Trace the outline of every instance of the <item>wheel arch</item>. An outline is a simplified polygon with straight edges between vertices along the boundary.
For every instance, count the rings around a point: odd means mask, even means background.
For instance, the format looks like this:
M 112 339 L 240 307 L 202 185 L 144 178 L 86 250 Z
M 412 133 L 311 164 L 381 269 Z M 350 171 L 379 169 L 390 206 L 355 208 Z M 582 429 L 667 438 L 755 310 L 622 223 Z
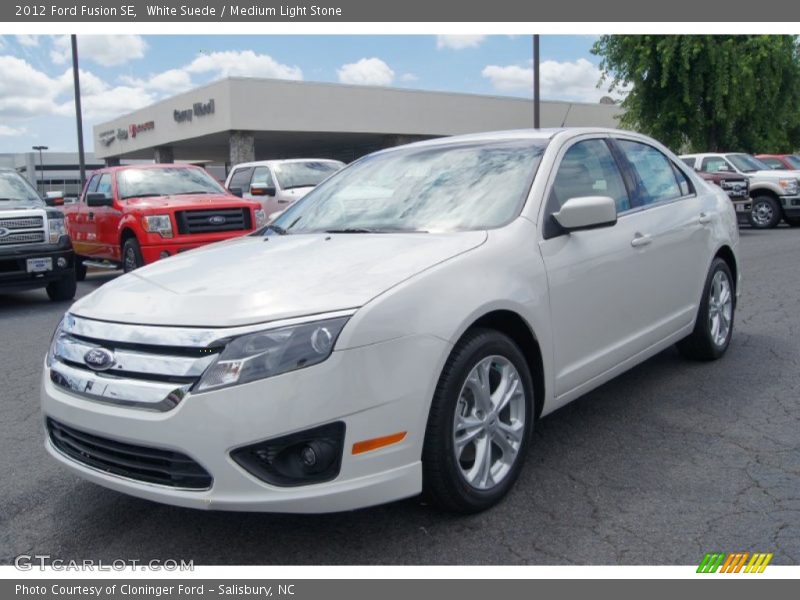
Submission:
M 722 245 L 717 251 L 714 256 L 714 259 L 721 258 L 727 265 L 730 270 L 733 277 L 733 281 L 734 291 L 737 291 L 738 287 L 738 283 L 739 271 L 737 259 L 731 247 L 727 245 Z M 734 293 L 734 302 L 736 297 Z
M 475 328 L 486 328 L 495 330 L 506 335 L 514 341 L 520 349 L 525 357 L 532 377 L 534 388 L 534 415 L 537 419 L 541 414 L 544 406 L 545 394 L 545 376 L 543 359 L 540 344 L 533 330 L 526 320 L 517 312 L 506 309 L 497 309 L 486 313 L 474 320 L 461 335 L 462 337 Z

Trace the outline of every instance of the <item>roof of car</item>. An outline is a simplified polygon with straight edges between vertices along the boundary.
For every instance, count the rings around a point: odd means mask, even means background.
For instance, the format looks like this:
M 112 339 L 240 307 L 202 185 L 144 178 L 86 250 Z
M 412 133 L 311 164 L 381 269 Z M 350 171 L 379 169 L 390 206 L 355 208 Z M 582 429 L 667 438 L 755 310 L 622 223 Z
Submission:
M 241 163 L 236 163 L 235 168 L 257 166 L 275 166 L 279 164 L 302 162 L 329 162 L 333 163 L 344 164 L 342 161 L 334 159 L 324 158 L 294 158 L 290 159 L 276 159 L 253 161 Z
M 139 164 L 123 165 L 102 167 L 102 168 L 93 170 L 92 173 L 105 172 L 115 172 L 133 169 L 158 169 L 179 167 L 194 168 L 202 169 L 202 167 L 189 163 L 183 163 L 178 162 L 174 163 L 151 163 Z

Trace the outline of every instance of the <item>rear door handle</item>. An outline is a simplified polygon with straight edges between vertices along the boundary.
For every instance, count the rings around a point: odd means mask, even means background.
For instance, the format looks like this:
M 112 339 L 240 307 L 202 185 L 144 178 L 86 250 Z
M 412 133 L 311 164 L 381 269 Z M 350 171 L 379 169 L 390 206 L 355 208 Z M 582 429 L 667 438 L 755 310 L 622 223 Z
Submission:
M 631 242 L 631 246 L 636 248 L 637 247 L 641 247 L 649 245 L 652 241 L 651 235 L 647 234 L 643 234 L 637 233 Z
M 706 214 L 707 213 L 700 213 L 698 220 L 698 221 L 701 225 L 705 225 L 711 223 L 712 219 L 712 217 L 711 216 Z

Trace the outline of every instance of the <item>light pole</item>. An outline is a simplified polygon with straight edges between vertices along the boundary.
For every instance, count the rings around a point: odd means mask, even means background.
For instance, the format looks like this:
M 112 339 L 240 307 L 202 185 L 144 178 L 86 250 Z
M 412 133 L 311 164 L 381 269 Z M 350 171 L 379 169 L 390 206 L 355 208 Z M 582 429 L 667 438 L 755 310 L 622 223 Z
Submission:
M 540 129 L 540 72 L 539 35 L 534 33 L 533 38 L 533 92 L 534 114 L 534 129 Z
M 78 56 L 77 36 L 73 34 L 71 37 L 72 63 L 73 69 L 74 93 L 76 116 L 78 149 L 79 155 L 80 183 L 80 189 L 82 190 L 85 183 L 85 160 L 83 136 L 82 114 L 80 84 Z
M 47 146 L 40 145 L 36 146 L 33 146 L 32 149 L 39 152 L 40 164 L 40 183 L 42 197 L 45 194 L 44 183 L 43 158 L 42 151 L 50 149 Z

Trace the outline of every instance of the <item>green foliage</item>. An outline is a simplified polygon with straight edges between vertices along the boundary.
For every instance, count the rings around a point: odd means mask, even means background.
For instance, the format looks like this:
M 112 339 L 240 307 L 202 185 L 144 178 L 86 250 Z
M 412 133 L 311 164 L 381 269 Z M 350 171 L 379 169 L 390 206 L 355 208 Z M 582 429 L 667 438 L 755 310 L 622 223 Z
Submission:
M 757 35 L 605 35 L 595 43 L 592 52 L 602 58 L 603 81 L 610 81 L 612 89 L 631 89 L 621 104 L 626 110 L 620 125 L 651 135 L 675 149 L 697 151 L 791 152 L 800 147 L 800 49 L 797 36 Z

